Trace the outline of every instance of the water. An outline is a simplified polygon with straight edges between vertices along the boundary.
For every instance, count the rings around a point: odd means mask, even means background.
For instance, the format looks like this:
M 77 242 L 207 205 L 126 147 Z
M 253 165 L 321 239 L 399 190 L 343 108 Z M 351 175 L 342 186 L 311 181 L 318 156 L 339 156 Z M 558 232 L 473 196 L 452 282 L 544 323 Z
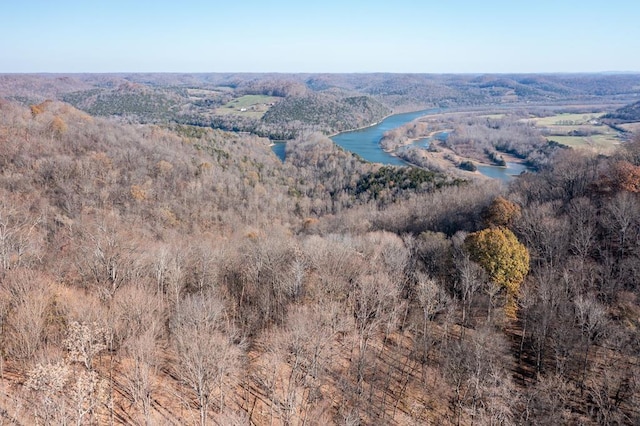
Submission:
M 412 121 L 419 117 L 441 111 L 438 109 L 432 109 L 420 111 L 393 115 L 372 126 L 365 128 L 341 133 L 330 138 L 338 145 L 349 151 L 357 154 L 367 161 L 381 163 L 387 165 L 407 165 L 407 163 L 400 159 L 387 153 L 381 149 L 379 143 L 386 131 L 394 129 Z M 275 142 L 271 149 L 284 162 L 286 156 L 285 151 L 286 143 L 279 142 Z
M 271 148 L 274 153 L 284 162 L 286 158 L 286 142 L 274 142 L 274 143 Z
M 415 141 L 411 143 L 411 146 L 422 148 L 429 148 L 431 141 L 435 139 L 439 141 L 446 141 L 450 133 L 446 131 L 442 131 L 434 134 L 434 135 L 426 138 L 422 138 Z
M 400 159 L 387 153 L 381 149 L 379 143 L 385 132 L 394 129 L 425 115 L 436 113 L 440 109 L 430 109 L 421 111 L 392 115 L 373 126 L 353 131 L 341 133 L 331 138 L 336 144 L 347 150 L 357 154 L 367 161 L 391 165 L 407 165 L 407 163 Z
M 338 134 L 331 138 L 335 143 L 343 148 L 360 156 L 367 161 L 389 165 L 396 165 L 405 166 L 409 164 L 399 158 L 389 154 L 382 149 L 379 143 L 384 133 L 408 123 L 420 117 L 441 111 L 439 108 L 414 112 L 393 115 L 370 127 Z M 507 162 L 506 167 L 477 165 L 478 171 L 488 177 L 501 180 L 506 182 L 518 175 L 528 167 L 519 163 Z M 444 131 L 427 138 L 422 138 L 412 143 L 412 145 L 427 149 L 432 139 L 445 140 L 450 136 L 448 132 Z M 277 142 L 271 147 L 275 154 L 283 161 L 285 160 L 285 151 L 286 143 Z
M 411 146 L 413 146 L 421 148 L 428 148 L 432 139 L 433 138 L 429 137 L 427 138 L 422 138 L 412 142 Z
M 527 169 L 526 165 L 511 162 L 507 162 L 506 167 L 483 165 L 476 165 L 479 172 L 488 177 L 501 180 L 503 181 L 507 181 L 518 175 Z

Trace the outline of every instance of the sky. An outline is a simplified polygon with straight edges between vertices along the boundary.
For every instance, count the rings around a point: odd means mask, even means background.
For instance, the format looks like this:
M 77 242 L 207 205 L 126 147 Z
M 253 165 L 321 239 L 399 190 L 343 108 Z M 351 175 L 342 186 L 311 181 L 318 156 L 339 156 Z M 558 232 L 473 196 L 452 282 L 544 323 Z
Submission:
M 367 0 L 260 0 L 203 1 L 189 0 L 0 0 L 0 73 L 159 72 L 324 72 L 469 73 L 511 73 L 640 71 L 640 0 L 583 1 L 565 0 L 508 1 L 484 0 Z

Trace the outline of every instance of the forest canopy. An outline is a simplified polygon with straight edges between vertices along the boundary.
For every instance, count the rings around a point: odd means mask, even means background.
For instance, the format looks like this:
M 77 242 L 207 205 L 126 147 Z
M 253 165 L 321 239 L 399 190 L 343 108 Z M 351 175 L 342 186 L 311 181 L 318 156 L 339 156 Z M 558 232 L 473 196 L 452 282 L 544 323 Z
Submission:
M 467 178 L 428 168 L 374 165 L 336 146 L 325 134 L 339 125 L 321 118 L 298 117 L 303 126 L 278 117 L 269 126 L 247 113 L 288 114 L 309 110 L 345 113 L 340 125 L 347 129 L 411 104 L 474 105 L 515 96 L 534 102 L 589 100 L 605 110 L 638 87 L 638 76 L 439 76 L 374 74 L 269 76 L 201 75 L 0 76 L 0 385 L 0 419 L 7 424 L 519 424 L 635 424 L 640 422 L 639 280 L 640 262 L 640 139 L 632 134 L 608 155 L 585 149 L 548 147 L 530 121 L 554 116 L 543 104 L 533 113 L 464 112 L 456 118 L 464 148 L 486 156 L 485 146 L 537 157 L 537 169 L 505 182 Z M 218 119 L 210 110 L 244 96 L 281 97 L 266 113 L 260 97 L 254 111 L 239 111 L 228 123 L 258 127 L 248 132 L 207 125 Z M 291 132 L 284 163 L 274 153 L 260 130 Z M 120 92 L 145 94 L 134 101 Z

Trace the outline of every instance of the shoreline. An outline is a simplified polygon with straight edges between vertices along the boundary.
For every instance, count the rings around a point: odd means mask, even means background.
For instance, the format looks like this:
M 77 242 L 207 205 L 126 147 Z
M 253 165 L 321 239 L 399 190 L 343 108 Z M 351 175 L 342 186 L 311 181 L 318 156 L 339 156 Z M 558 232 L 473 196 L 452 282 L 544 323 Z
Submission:
M 367 125 L 352 129 L 337 132 L 327 135 L 327 137 L 332 138 L 340 134 L 354 132 L 366 129 L 378 125 L 387 119 L 393 116 L 397 115 L 417 113 L 423 111 L 427 111 L 430 109 L 434 109 L 439 107 L 435 107 L 431 108 L 425 109 L 420 109 L 412 111 L 396 112 L 392 112 L 388 114 L 382 118 L 378 121 Z M 414 120 L 427 116 L 432 115 L 427 113 L 423 116 L 420 116 L 415 118 Z
M 439 133 L 446 132 L 450 133 L 454 130 L 450 128 L 441 128 L 436 130 L 432 130 L 424 135 L 407 139 L 401 142 L 394 143 L 391 148 L 383 148 L 381 143 L 383 136 L 379 137 L 375 144 L 378 150 L 398 162 L 397 166 L 405 166 L 416 167 L 426 170 L 437 171 L 456 178 L 477 180 L 478 179 L 496 179 L 504 181 L 513 176 L 509 171 L 509 165 L 501 166 L 496 165 L 483 159 L 459 156 L 452 149 L 442 146 L 442 141 L 433 137 Z M 394 127 L 388 130 L 395 129 L 414 121 L 423 121 L 443 115 L 460 113 L 460 110 L 446 110 L 433 108 L 429 110 L 419 110 L 410 112 L 394 113 L 389 114 L 379 121 L 358 128 L 335 133 L 328 137 L 332 139 L 336 136 L 370 128 L 379 125 L 390 117 L 397 115 L 410 114 L 416 114 L 411 119 L 398 126 Z M 460 169 L 459 165 L 468 160 L 478 167 L 484 167 L 496 168 L 496 173 L 505 175 L 500 177 L 478 170 L 472 172 Z M 429 145 L 436 150 L 432 150 L 421 146 L 416 146 L 418 152 L 413 154 L 413 159 L 406 158 L 401 151 L 420 140 L 429 140 Z M 500 153 L 507 163 L 526 167 L 525 161 L 506 153 Z M 342 145 L 334 141 L 338 146 Z M 399 123 L 404 121 L 400 118 Z M 379 133 L 384 135 L 383 131 Z
M 423 137 L 413 138 L 393 150 L 384 150 L 388 154 L 394 156 L 411 166 L 434 171 L 434 169 L 427 166 L 429 162 L 438 168 L 435 170 L 453 177 L 485 180 L 488 179 L 494 179 L 503 180 L 503 179 L 490 176 L 479 170 L 480 167 L 486 167 L 507 170 L 509 169 L 509 165 L 501 166 L 484 161 L 469 157 L 464 157 L 457 154 L 449 148 L 437 146 L 438 151 L 431 151 L 421 147 L 419 157 L 425 160 L 427 164 L 422 164 L 419 162 L 411 161 L 397 154 L 397 150 L 402 148 L 418 140 L 430 138 L 435 134 L 451 130 L 437 130 L 429 133 L 429 136 Z M 500 153 L 507 163 L 514 164 L 527 167 L 524 160 L 507 153 Z M 459 164 L 468 161 L 472 162 L 477 168 L 474 172 L 458 168 Z M 517 176 L 517 174 L 512 175 L 508 173 L 508 176 Z
M 450 133 L 454 130 L 450 129 L 439 130 L 431 131 L 428 135 L 411 138 L 405 141 L 398 144 L 397 146 L 390 150 L 381 147 L 381 149 L 391 155 L 396 151 L 401 148 L 409 146 L 420 140 L 424 140 L 433 138 L 435 134 L 446 132 Z
M 396 114 L 392 113 L 385 116 L 378 121 L 367 125 L 352 129 L 349 130 L 345 130 L 334 133 L 327 135 L 328 138 L 332 138 L 343 133 L 347 133 L 354 132 L 366 129 L 377 125 L 388 118 Z

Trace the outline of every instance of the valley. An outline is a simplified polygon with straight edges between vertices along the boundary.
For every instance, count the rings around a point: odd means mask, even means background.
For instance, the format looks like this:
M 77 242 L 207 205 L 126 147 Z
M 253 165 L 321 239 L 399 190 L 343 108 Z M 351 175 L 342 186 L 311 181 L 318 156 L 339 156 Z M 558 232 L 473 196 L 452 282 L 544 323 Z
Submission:
M 437 424 L 451 425 L 628 424 L 640 423 L 640 286 L 640 151 L 639 116 L 640 74 L 454 74 L 117 73 L 111 74 L 0 74 L 0 424 L 294 425 Z

